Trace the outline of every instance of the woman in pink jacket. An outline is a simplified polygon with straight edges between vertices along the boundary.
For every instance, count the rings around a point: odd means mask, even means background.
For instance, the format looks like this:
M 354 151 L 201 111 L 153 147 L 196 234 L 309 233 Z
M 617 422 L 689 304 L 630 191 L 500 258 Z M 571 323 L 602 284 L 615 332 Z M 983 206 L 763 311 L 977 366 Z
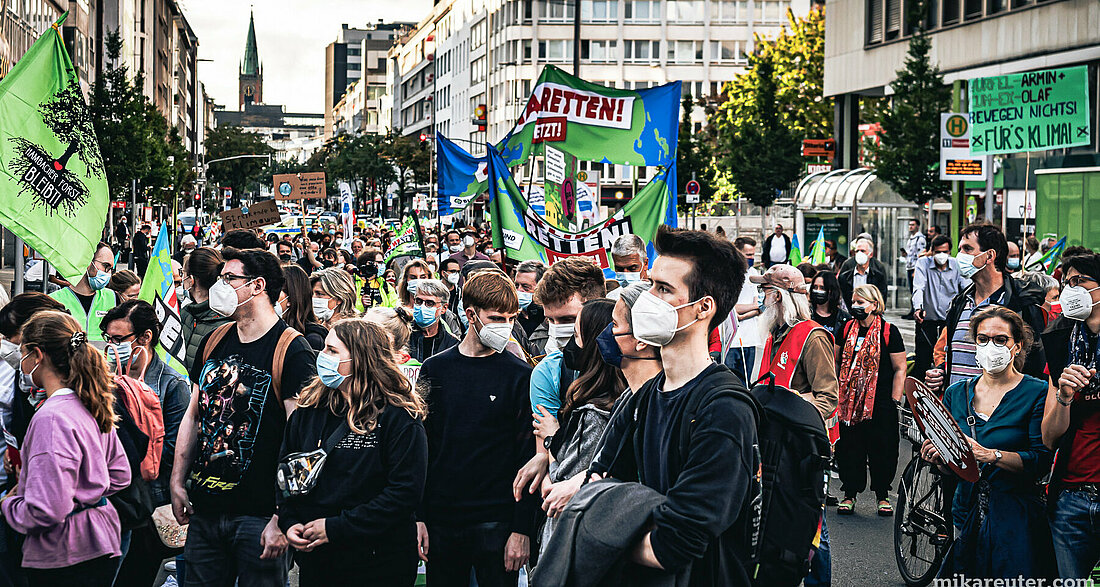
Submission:
M 22 328 L 20 375 L 47 393 L 47 399 L 32 418 L 20 455 L 23 463 L 16 486 L 0 501 L 0 512 L 15 530 L 27 536 L 23 548 L 23 564 L 29 585 L 68 585 L 111 586 L 120 553 L 120 517 L 105 498 L 130 484 L 130 468 L 115 429 L 115 416 L 107 366 L 103 354 L 89 344 L 77 321 L 66 313 L 52 311 L 36 313 Z

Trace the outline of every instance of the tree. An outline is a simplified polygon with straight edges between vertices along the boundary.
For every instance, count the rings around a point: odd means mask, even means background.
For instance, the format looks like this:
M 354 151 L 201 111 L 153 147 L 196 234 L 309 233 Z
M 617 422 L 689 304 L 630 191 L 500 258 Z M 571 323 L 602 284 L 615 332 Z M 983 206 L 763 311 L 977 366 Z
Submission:
M 244 154 L 263 155 L 274 152 L 258 134 L 244 131 L 239 126 L 223 125 L 208 131 L 206 142 L 206 162 Z M 241 196 L 248 187 L 262 178 L 262 172 L 269 166 L 263 158 L 253 157 L 214 162 L 207 167 L 207 176 L 210 181 L 222 187 L 232 188 L 232 206 L 238 206 Z
M 682 113 L 677 146 L 677 173 L 679 185 L 678 193 L 686 194 L 686 183 L 694 178 L 701 184 L 700 197 L 702 201 L 709 200 L 714 193 L 713 182 L 709 180 L 711 169 L 709 163 L 710 155 L 708 146 L 702 133 L 695 133 L 692 119 L 695 103 L 692 96 L 689 94 L 683 97 L 681 104 Z
M 879 144 L 869 143 L 876 174 L 904 198 L 918 204 L 949 195 L 949 184 L 939 179 L 938 169 L 939 153 L 938 138 L 941 113 L 947 110 L 950 100 L 950 88 L 944 85 L 943 76 L 938 67 L 931 64 L 929 57 L 931 42 L 922 19 L 923 2 L 917 2 L 909 22 L 918 22 L 917 27 L 910 40 L 904 69 L 897 70 L 897 78 L 891 85 L 894 91 L 891 108 L 883 109 L 881 119 L 882 131 Z
M 824 98 L 824 9 L 816 8 L 800 20 L 789 9 L 787 15 L 790 31 L 785 29 L 772 41 L 756 36 L 754 54 L 748 56 L 749 68 L 728 84 L 724 101 L 707 117 L 714 131 L 712 166 L 712 184 L 732 187 L 734 192 L 761 206 L 770 205 L 780 191 L 788 188 L 804 172 L 800 149 L 802 139 L 827 137 L 831 134 L 832 102 Z
M 328 163 L 328 167 L 334 176 L 347 181 L 357 188 L 360 206 L 367 201 L 368 194 L 372 199 L 382 193 L 396 178 L 396 170 L 384 156 L 387 149 L 387 137 L 373 134 L 362 134 L 354 137 L 343 135 L 336 137 L 345 139 L 337 142 L 332 156 Z
M 401 136 L 398 130 L 389 135 L 383 155 L 393 167 L 395 174 L 394 181 L 397 185 L 399 206 L 403 211 L 406 206 L 405 198 L 409 188 L 426 184 L 429 179 L 429 170 L 432 163 L 430 152 L 427 147 L 427 143 L 419 141 L 411 136 Z
M 107 33 L 105 39 L 107 66 L 92 87 L 89 114 L 101 152 L 110 192 L 114 199 L 128 199 L 133 182 L 137 180 L 141 189 L 138 194 L 147 194 L 149 201 L 169 205 L 180 191 L 188 188 L 193 177 L 189 155 L 183 147 L 177 129 L 169 129 L 166 119 L 142 93 L 143 77 L 139 72 L 131 81 L 128 68 L 119 61 L 123 43 L 116 31 Z M 174 157 L 174 162 L 169 162 L 168 156 Z

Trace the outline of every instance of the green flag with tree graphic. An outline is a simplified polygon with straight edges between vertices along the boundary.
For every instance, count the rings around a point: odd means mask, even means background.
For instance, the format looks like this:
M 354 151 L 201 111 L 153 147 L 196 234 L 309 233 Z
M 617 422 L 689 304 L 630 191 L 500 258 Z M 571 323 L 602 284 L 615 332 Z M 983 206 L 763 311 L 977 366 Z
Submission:
M 66 279 L 75 282 L 86 272 L 102 234 L 108 211 L 108 191 L 103 162 L 90 115 L 74 69 L 59 30 L 66 13 L 38 39 L 0 84 L 0 222 L 46 258 Z
M 394 258 L 409 255 L 423 256 L 423 248 L 420 242 L 420 233 L 417 227 L 417 222 L 415 216 L 410 214 L 398 230 L 397 230 L 389 250 L 385 253 L 384 262 L 387 263 Z

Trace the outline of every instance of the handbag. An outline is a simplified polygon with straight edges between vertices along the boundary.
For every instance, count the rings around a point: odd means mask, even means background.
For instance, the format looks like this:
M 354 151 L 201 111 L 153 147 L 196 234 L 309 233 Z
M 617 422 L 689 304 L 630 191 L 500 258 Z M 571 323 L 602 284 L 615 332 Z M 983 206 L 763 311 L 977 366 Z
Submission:
M 173 513 L 171 504 L 165 504 L 155 509 L 152 514 L 152 520 L 156 529 L 158 537 L 164 546 L 171 549 L 180 549 L 184 547 L 187 539 L 188 527 L 179 525 L 176 521 Z
M 350 429 L 347 419 L 343 418 L 335 431 L 322 443 L 318 440 L 318 448 L 312 451 L 291 453 L 281 459 L 277 469 L 276 478 L 277 485 L 284 497 L 297 496 L 304 496 L 312 490 L 324 468 L 328 453 L 332 451 L 336 444 L 346 436 Z

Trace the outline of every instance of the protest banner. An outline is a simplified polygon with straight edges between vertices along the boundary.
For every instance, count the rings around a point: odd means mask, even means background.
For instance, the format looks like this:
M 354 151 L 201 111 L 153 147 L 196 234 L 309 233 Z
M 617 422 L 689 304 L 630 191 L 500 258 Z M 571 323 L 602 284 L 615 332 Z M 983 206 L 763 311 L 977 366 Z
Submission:
M 326 180 L 324 172 L 304 172 L 293 174 L 278 174 L 273 176 L 273 187 L 276 199 L 281 200 L 310 199 L 325 198 L 327 194 L 326 189 Z
M 489 160 L 490 186 L 494 221 L 492 225 L 494 247 L 505 250 L 508 258 L 516 261 L 537 260 L 550 264 L 567 256 L 586 256 L 605 270 L 605 275 L 614 276 L 609 260 L 609 252 L 616 238 L 626 234 L 636 234 L 647 244 L 647 256 L 651 259 L 656 257 L 652 242 L 658 228 L 662 223 L 675 226 L 675 197 L 670 188 L 675 184 L 675 163 L 669 168 L 663 168 L 624 206 L 603 222 L 580 232 L 569 232 L 551 224 L 531 207 L 523 196 L 503 160 L 495 151 L 490 150 Z
M 158 356 L 167 363 L 169 367 L 186 377 L 188 372 L 185 367 L 186 347 L 180 315 L 180 301 L 177 297 L 172 271 L 168 229 L 168 223 L 162 223 L 149 264 L 143 277 L 142 284 L 138 299 L 148 302 L 152 305 L 161 328 L 157 349 Z
M 418 223 L 414 214 L 410 214 L 401 226 L 397 229 L 389 250 L 384 254 L 384 262 L 388 264 L 393 258 L 409 255 L 423 256 L 423 248 L 421 244 L 421 234 L 418 228 Z
M 0 83 L 0 167 L 0 223 L 38 252 L 66 279 L 75 283 L 85 274 L 101 237 L 108 212 L 109 198 L 103 159 L 82 91 L 59 28 L 67 17 L 67 13 L 44 32 Z
M 1090 144 L 1090 132 L 1088 86 L 1088 67 L 1083 66 L 972 79 L 968 83 L 971 132 L 970 155 L 982 155 L 1056 149 Z
M 265 200 L 249 206 L 244 206 L 223 211 L 219 213 L 224 230 L 242 229 L 249 230 L 279 223 L 282 219 L 275 200 Z

